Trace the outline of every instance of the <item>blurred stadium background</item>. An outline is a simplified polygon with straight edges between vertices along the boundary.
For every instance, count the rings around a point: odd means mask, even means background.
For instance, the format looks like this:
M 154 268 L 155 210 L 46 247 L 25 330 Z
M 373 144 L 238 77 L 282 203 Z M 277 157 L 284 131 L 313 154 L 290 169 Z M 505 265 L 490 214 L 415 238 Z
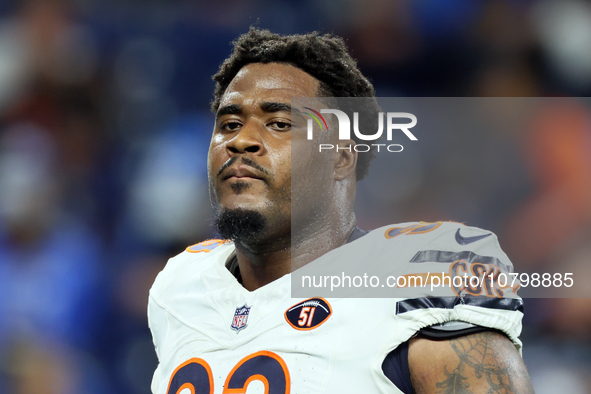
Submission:
M 588 96 L 591 92 L 591 2 L 572 0 L 363 0 L 190 1 L 186 0 L 4 0 L 0 2 L 0 394 L 147 393 L 156 360 L 146 320 L 147 291 L 168 258 L 182 251 L 184 247 L 212 236 L 206 184 L 205 158 L 214 117 L 208 111 L 213 89 L 211 76 L 230 51 L 230 41 L 254 24 L 280 33 L 333 32 L 345 37 L 363 72 L 371 77 L 379 96 Z M 591 267 L 591 113 L 575 100 L 542 112 L 524 130 L 482 130 L 470 138 L 450 136 L 428 157 L 410 159 L 409 168 L 419 168 L 393 188 L 392 211 L 399 221 L 452 219 L 496 231 L 504 248 L 521 271 L 540 272 L 558 261 L 561 267 Z M 591 393 L 591 304 L 588 299 L 530 300 L 526 305 L 524 356 L 538 393 Z M 381 213 L 366 208 L 359 223 L 367 228 L 380 224 Z M 486 147 L 469 157 L 470 144 Z M 470 166 L 475 157 L 481 160 L 480 166 Z M 591 280 L 591 274 L 574 280 Z

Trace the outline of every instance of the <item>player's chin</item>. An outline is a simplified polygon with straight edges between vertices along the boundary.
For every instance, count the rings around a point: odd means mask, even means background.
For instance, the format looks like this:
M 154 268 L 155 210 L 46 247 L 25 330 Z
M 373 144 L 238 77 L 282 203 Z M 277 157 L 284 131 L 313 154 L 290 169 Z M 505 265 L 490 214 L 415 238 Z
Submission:
M 244 193 L 239 195 L 229 195 L 222 197 L 219 201 L 218 207 L 218 211 L 231 210 L 237 210 L 252 211 L 263 212 L 268 204 L 266 198 L 265 198 L 259 194 L 254 194 Z
M 259 211 L 241 208 L 229 209 L 225 208 L 217 213 L 214 219 L 214 224 L 218 233 L 222 239 L 229 239 L 244 245 L 256 243 L 260 235 L 264 231 L 267 221 L 264 215 Z
M 220 196 L 233 195 L 259 195 L 267 193 L 268 187 L 264 180 L 253 178 L 235 178 L 233 177 L 221 182 L 216 185 L 217 194 Z

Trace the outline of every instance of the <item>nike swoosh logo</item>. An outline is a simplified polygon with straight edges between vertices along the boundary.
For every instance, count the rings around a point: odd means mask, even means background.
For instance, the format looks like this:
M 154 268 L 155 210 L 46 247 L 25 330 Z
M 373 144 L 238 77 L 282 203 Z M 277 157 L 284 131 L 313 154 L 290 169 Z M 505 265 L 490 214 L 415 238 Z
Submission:
M 460 235 L 460 229 L 458 229 L 455 235 L 455 238 L 458 244 L 462 245 L 466 245 L 477 241 L 492 235 L 492 233 L 490 233 L 482 235 L 469 237 L 464 237 Z

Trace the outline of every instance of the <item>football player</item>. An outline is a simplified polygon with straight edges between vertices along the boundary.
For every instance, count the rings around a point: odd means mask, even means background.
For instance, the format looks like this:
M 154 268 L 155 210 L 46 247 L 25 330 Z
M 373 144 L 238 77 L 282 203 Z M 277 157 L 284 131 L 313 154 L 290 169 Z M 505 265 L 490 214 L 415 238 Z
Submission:
M 316 108 L 331 108 L 331 97 L 370 97 L 369 112 L 378 113 L 373 86 L 360 72 L 341 38 L 317 34 L 282 36 L 253 28 L 234 42 L 234 51 L 214 77 L 217 84 L 212 105 L 215 118 L 208 159 L 210 194 L 220 240 L 203 241 L 170 260 L 150 291 L 148 314 L 159 363 L 152 382 L 153 394 L 254 393 L 534 393 L 520 354 L 522 302 L 518 297 L 501 297 L 514 289 L 465 287 L 450 296 L 430 297 L 426 294 L 394 298 L 291 298 L 291 272 L 314 264 L 337 265 L 345 257 L 405 267 L 406 272 L 499 272 L 513 269 L 492 233 L 450 222 L 393 224 L 367 233 L 357 227 L 353 210 L 356 182 L 366 176 L 372 155 L 345 148 L 326 152 L 295 149 L 293 130 L 304 128 L 301 116 L 291 103 L 292 97 L 308 97 Z M 334 133 L 323 136 L 333 145 L 352 146 L 356 140 L 340 141 Z M 292 198 L 292 173 L 296 168 L 302 178 Z M 463 297 L 465 291 L 482 297 Z

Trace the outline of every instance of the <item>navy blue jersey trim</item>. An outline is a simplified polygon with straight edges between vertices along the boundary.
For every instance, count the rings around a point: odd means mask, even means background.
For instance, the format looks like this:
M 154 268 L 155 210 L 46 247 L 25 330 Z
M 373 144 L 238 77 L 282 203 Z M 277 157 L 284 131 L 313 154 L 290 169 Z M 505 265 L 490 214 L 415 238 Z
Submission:
M 467 328 L 451 331 L 440 330 L 432 327 L 425 327 L 419 331 L 419 335 L 426 338 L 439 340 L 444 339 L 451 339 L 456 338 L 462 336 L 473 334 L 486 331 L 491 331 L 491 328 L 479 326 L 475 326 Z
M 355 226 L 347 242 L 348 243 L 352 242 L 356 240 L 369 233 L 369 231 L 364 230 L 360 228 L 357 226 Z
M 386 377 L 400 390 L 405 394 L 413 394 L 414 390 L 412 386 L 408 361 L 409 342 L 407 341 L 401 344 L 387 355 L 382 364 L 382 370 Z
M 457 305 L 461 304 L 481 307 L 493 309 L 498 309 L 524 312 L 524 304 L 522 299 L 508 298 L 476 297 L 423 297 L 419 298 L 409 299 L 397 302 L 396 314 L 400 314 L 419 309 L 434 308 L 452 309 Z

